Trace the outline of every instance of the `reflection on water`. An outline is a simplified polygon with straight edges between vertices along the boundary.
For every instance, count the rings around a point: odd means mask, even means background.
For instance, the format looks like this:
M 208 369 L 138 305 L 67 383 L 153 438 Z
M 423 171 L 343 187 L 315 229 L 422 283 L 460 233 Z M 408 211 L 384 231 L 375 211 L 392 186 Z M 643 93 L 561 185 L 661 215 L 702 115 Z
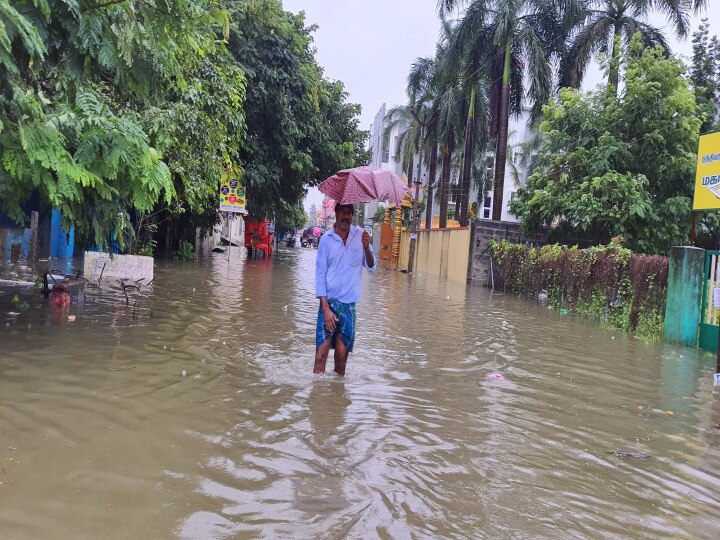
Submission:
M 247 260 L 239 250 L 193 263 L 159 262 L 155 280 L 135 307 L 112 282 L 103 290 L 88 289 L 86 301 L 62 314 L 39 302 L 28 288 L 29 311 L 12 316 L 8 289 L 0 291 L 0 538 L 272 538 L 561 537 L 714 538 L 720 535 L 720 395 L 711 388 L 714 359 L 694 350 L 645 343 L 489 290 L 389 272 L 364 277 L 364 297 L 358 307 L 358 336 L 345 379 L 312 375 L 316 305 L 314 297 L 314 250 L 283 249 L 274 260 Z M 614 451 L 649 452 L 646 458 L 617 457 Z M 503 374 L 503 381 L 485 377 L 490 372 Z

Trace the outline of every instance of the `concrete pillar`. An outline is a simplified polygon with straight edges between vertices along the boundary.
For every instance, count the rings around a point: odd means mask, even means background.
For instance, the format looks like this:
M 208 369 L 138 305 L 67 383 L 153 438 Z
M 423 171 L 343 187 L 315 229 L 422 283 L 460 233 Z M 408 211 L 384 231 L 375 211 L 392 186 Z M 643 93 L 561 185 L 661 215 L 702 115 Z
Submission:
M 392 257 L 392 268 L 397 269 L 399 261 L 400 251 L 400 245 L 402 225 L 403 206 L 398 206 L 395 210 L 395 225 L 393 230 Z
M 38 259 L 38 237 L 39 215 L 37 211 L 31 211 L 31 234 L 29 246 L 29 250 L 28 257 L 29 261 L 33 262 Z
M 703 290 L 705 250 L 700 248 L 685 246 L 672 247 L 670 256 L 666 308 L 664 326 L 664 338 L 666 342 L 684 346 L 697 347 Z

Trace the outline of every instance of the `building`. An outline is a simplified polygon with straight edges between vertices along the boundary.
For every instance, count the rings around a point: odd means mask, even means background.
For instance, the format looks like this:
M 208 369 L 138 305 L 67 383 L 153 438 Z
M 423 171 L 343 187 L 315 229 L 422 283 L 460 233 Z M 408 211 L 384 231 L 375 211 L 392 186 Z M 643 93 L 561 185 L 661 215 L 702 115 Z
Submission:
M 399 125 L 393 128 L 389 136 L 387 144 L 384 143 L 384 134 L 386 123 L 386 105 L 384 102 L 375 116 L 373 123 L 370 127 L 370 140 L 369 142 L 373 157 L 371 166 L 377 168 L 391 170 L 402 177 L 403 172 L 401 162 L 395 160 L 394 156 L 396 152 L 398 142 L 398 138 L 407 126 Z M 364 225 L 372 225 L 374 216 L 382 202 L 378 201 L 372 201 L 364 204 Z
M 335 201 L 325 196 L 318 212 L 316 224 L 324 229 L 327 229 L 335 224 Z
M 74 227 L 66 231 L 63 227 L 61 212 L 53 209 L 40 210 L 35 197 L 28 205 L 27 217 L 27 226 L 19 225 L 0 211 L 0 260 L 16 261 L 20 259 L 27 260 L 32 257 L 46 259 L 50 257 L 69 258 L 75 256 Z M 32 214 L 37 215 L 37 220 L 33 226 Z
M 519 222 L 518 218 L 509 213 L 509 205 L 515 192 L 527 182 L 528 171 L 522 164 L 522 154 L 521 150 L 522 144 L 530 140 L 532 136 L 532 131 L 528 123 L 530 116 L 530 108 L 523 108 L 522 114 L 518 117 L 510 116 L 508 130 L 508 146 L 513 148 L 513 163 L 518 173 L 517 181 L 513 176 L 510 163 L 506 164 L 501 221 L 515 223 Z M 491 189 L 490 192 L 485 194 L 479 213 L 479 219 L 491 219 L 493 199 L 493 193 Z M 494 171 L 494 151 L 489 159 Z M 470 201 L 477 200 L 477 192 L 474 199 L 471 193 Z

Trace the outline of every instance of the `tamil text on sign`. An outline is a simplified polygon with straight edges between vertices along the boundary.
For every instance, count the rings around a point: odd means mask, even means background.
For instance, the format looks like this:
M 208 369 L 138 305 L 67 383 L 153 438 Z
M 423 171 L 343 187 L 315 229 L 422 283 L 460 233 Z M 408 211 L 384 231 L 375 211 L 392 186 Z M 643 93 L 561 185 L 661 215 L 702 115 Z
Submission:
M 720 132 L 708 134 L 700 136 L 694 197 L 693 204 L 693 210 L 720 209 Z

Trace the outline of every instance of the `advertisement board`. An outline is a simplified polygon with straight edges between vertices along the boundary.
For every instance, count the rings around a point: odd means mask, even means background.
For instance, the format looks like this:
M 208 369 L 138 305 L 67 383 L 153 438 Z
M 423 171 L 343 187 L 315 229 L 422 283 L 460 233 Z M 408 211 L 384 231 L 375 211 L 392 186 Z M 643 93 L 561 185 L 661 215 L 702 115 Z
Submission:
M 225 212 L 231 212 L 245 214 L 246 198 L 246 193 L 245 184 L 233 175 L 226 172 L 221 177 L 219 197 L 220 211 Z
M 700 136 L 699 143 L 697 169 L 693 205 L 693 210 L 697 210 L 720 209 L 720 132 L 716 132 Z

